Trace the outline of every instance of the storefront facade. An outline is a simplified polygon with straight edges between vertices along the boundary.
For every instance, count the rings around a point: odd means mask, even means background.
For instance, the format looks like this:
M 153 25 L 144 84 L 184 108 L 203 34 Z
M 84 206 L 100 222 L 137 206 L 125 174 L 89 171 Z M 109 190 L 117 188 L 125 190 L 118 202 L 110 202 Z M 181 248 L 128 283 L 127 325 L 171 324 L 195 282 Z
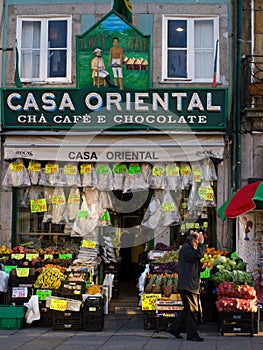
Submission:
M 111 1 L 55 3 L 46 5 L 27 2 L 14 5 L 7 1 L 5 14 L 8 24 L 4 39 L 7 46 L 12 47 L 17 39 L 20 56 L 20 76 L 23 87 L 16 88 L 10 74 L 14 66 L 14 55 L 6 53 L 3 58 L 7 69 L 3 72 L 2 103 L 2 175 L 1 210 L 2 244 L 25 244 L 30 241 L 41 246 L 56 245 L 70 245 L 78 247 L 81 239 L 99 240 L 100 234 L 116 238 L 120 245 L 122 233 L 131 230 L 139 241 L 152 246 L 158 242 L 179 246 L 189 229 L 202 229 L 208 234 L 208 244 L 224 249 L 231 249 L 233 243 L 226 223 L 216 218 L 216 207 L 227 199 L 229 190 L 231 145 L 226 130 L 231 114 L 231 63 L 232 44 L 227 33 L 232 30 L 231 8 L 227 0 L 214 5 L 205 0 L 201 5 L 192 0 L 182 5 L 178 0 L 166 4 L 133 2 L 133 25 L 111 8 Z M 90 63 L 98 47 L 102 52 L 106 70 L 117 87 L 108 86 L 106 81 L 94 79 Z M 117 37 L 124 51 L 122 70 L 123 78 L 116 75 L 108 61 L 112 40 Z M 46 52 L 51 58 L 40 60 L 43 48 L 33 36 L 38 35 L 45 43 L 44 27 L 52 45 L 47 47 Z M 177 37 L 171 34 L 177 27 L 187 31 L 187 35 Z M 63 30 L 62 43 L 57 42 L 58 30 Z M 95 216 L 87 216 L 92 210 L 91 205 L 95 205 Z M 212 29 L 212 36 L 205 37 L 206 29 Z M 31 36 L 35 47 L 25 40 Z M 157 200 L 160 208 L 152 210 Z M 85 228 L 79 221 L 87 219 Z M 190 37 L 199 30 L 195 40 Z M 204 62 L 211 68 L 207 71 Z

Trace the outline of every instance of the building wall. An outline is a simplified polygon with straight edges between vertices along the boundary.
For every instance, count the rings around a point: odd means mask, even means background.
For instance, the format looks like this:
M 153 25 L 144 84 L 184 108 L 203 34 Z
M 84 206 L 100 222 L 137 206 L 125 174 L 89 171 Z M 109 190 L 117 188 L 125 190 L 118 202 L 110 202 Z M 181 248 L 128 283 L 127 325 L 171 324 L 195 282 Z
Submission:
M 161 81 L 161 60 L 162 54 L 161 50 L 162 38 L 162 14 L 175 14 L 212 15 L 218 15 L 220 27 L 219 31 L 220 43 L 219 57 L 220 63 L 220 86 L 231 87 L 232 71 L 233 70 L 231 58 L 233 53 L 232 43 L 233 33 L 230 1 L 226 0 L 215 3 L 215 1 L 202 0 L 198 1 L 190 0 L 184 1 L 178 0 L 163 2 L 153 0 L 145 2 L 136 0 L 132 1 L 133 9 L 133 25 L 146 34 L 150 34 L 152 38 L 152 78 L 151 85 L 156 88 L 169 87 L 210 87 L 211 84 L 181 84 L 175 83 L 163 84 Z M 6 0 L 6 12 L 5 23 L 7 29 L 4 36 L 7 47 L 13 47 L 15 42 L 16 34 L 16 18 L 20 15 L 37 15 L 41 16 L 53 14 L 71 14 L 73 18 L 72 45 L 72 84 L 62 85 L 66 88 L 76 86 L 76 49 L 75 36 L 81 34 L 104 15 L 112 9 L 112 1 L 108 0 L 103 0 L 94 2 L 85 0 L 71 1 L 47 1 L 46 5 L 43 1 L 24 1 L 10 2 Z M 0 244 L 2 244 L 10 242 L 12 224 L 11 220 L 12 202 L 11 190 L 1 189 L 0 197 L 1 201 L 5 205 L 1 205 L 1 239 Z M 218 204 L 223 203 L 227 199 L 228 193 L 228 178 L 229 170 L 228 161 L 229 153 L 224 161 L 220 165 L 218 171 L 219 178 L 218 185 Z M 13 78 L 15 57 L 15 51 L 5 53 L 2 85 L 8 87 L 14 86 Z M 217 240 L 218 248 L 227 249 L 228 245 L 228 229 L 226 223 L 219 219 L 217 226 Z M 230 115 L 232 100 L 232 93 L 230 88 L 229 90 L 228 110 Z M 7 166 L 2 161 L 2 166 Z M 3 177 L 4 171 L 1 176 Z

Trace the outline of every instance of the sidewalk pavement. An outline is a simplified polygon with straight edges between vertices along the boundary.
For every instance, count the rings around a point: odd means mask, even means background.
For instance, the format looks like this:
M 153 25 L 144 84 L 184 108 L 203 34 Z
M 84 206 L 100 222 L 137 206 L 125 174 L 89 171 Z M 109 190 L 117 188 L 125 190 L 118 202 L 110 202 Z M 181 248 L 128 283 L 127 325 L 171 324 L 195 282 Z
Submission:
M 0 330 L 0 346 L 2 350 L 84 350 L 156 350 L 193 350 L 202 348 L 205 350 L 262 350 L 263 346 L 263 321 L 260 325 L 260 332 L 254 336 L 235 334 L 227 334 L 223 336 L 220 333 L 215 322 L 208 322 L 200 325 L 200 336 L 204 337 L 205 341 L 200 342 L 186 341 L 183 333 L 184 339 L 180 340 L 175 338 L 170 334 L 164 331 L 148 330 L 144 330 L 144 325 L 145 315 L 141 314 L 130 315 L 114 314 L 105 315 L 105 321 L 103 330 L 90 332 L 84 331 L 52 331 L 52 325 L 48 328 L 38 327 L 31 325 L 18 330 Z

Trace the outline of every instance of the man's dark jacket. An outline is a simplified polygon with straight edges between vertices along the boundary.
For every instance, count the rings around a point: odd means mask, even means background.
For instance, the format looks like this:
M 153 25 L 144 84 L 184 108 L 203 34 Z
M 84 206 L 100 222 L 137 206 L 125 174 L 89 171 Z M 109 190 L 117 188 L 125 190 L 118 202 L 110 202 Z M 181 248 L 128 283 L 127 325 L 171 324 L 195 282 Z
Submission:
M 179 252 L 178 267 L 178 282 L 177 287 L 178 291 L 182 290 L 186 290 L 192 293 L 199 294 L 200 292 L 200 278 L 201 266 L 200 259 L 205 255 L 206 248 L 204 244 L 198 244 L 198 248 L 194 249 L 190 243 L 186 241 L 183 245 Z

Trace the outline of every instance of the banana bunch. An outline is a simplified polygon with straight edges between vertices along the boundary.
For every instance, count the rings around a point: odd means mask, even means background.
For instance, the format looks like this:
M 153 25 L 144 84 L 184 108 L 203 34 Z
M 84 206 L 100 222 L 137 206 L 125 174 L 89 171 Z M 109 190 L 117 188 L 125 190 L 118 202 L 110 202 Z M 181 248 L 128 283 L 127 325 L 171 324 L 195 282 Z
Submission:
M 40 288 L 57 289 L 60 287 L 62 280 L 63 282 L 66 278 L 66 277 L 60 270 L 56 268 L 49 267 L 44 269 L 42 273 L 38 276 L 36 281 L 34 285 L 34 288 Z

